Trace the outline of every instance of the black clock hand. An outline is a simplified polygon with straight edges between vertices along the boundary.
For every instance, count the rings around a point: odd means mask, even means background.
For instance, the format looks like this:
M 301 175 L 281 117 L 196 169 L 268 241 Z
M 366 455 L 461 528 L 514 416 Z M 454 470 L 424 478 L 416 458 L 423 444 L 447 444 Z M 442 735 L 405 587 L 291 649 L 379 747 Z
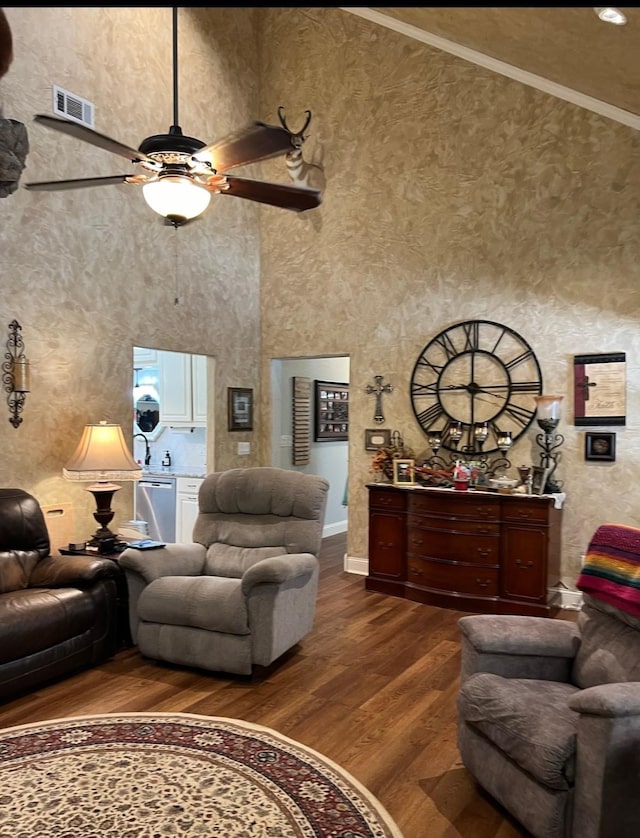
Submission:
M 442 385 L 441 390 L 453 391 L 457 390 L 462 391 L 467 391 L 473 394 L 479 400 L 491 404 L 500 403 L 500 399 L 494 398 L 491 400 L 482 398 L 477 395 L 479 393 L 485 393 L 489 395 L 492 395 L 487 388 L 476 387 L 472 387 L 468 384 L 452 384 L 448 385 Z M 496 385 L 496 387 L 505 387 L 508 385 Z

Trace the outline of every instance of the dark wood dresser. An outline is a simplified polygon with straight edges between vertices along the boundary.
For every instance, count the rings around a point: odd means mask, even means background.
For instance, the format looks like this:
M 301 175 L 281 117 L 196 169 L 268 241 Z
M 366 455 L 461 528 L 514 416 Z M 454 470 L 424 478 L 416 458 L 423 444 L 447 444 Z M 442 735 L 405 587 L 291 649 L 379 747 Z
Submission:
M 561 509 L 554 508 L 554 498 L 514 494 L 505 495 L 479 491 L 457 491 L 450 489 L 393 486 L 388 484 L 369 484 L 369 566 L 366 589 L 441 607 L 473 612 L 549 616 L 548 589 L 560 581 Z

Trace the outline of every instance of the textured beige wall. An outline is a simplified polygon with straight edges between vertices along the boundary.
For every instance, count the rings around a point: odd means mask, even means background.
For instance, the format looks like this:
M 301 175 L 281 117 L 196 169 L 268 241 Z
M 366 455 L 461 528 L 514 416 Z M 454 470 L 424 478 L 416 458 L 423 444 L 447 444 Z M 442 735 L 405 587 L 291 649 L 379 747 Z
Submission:
M 426 441 L 411 412 L 407 382 L 419 351 L 441 329 L 462 319 L 494 319 L 518 331 L 534 347 L 543 371 L 545 391 L 565 394 L 563 460 L 557 471 L 567 490 L 563 534 L 563 573 L 568 584 L 574 580 L 590 534 L 604 520 L 640 526 L 640 503 L 635 477 L 640 464 L 639 332 L 640 258 L 638 243 L 638 137 L 635 131 L 336 9 L 269 9 L 259 14 L 265 56 L 261 70 L 263 110 L 269 112 L 282 103 L 292 115 L 314 111 L 306 156 L 324 161 L 327 186 L 322 207 L 296 219 L 295 233 L 276 212 L 263 212 L 261 240 L 263 375 L 270 357 L 347 354 L 351 357 L 351 424 L 348 551 L 351 556 L 367 556 L 367 496 L 370 456 L 363 448 L 363 429 L 372 425 L 373 401 L 364 388 L 380 373 L 397 388 L 385 400 L 386 426 L 399 429 L 417 452 L 426 451 Z M 614 464 L 583 462 L 584 431 L 572 426 L 572 365 L 574 353 L 626 351 L 628 362 L 628 424 L 617 429 L 618 457 Z M 538 460 L 534 426 L 511 452 L 513 466 Z
M 78 539 L 94 530 L 92 497 L 61 477 L 62 466 L 74 450 L 84 424 L 105 418 L 130 428 L 133 344 L 212 355 L 217 358 L 215 460 L 219 467 L 258 462 L 259 451 L 238 459 L 235 444 L 253 435 L 227 433 L 226 388 L 232 386 L 258 387 L 259 318 L 258 205 L 238 199 L 214 196 L 206 217 L 175 232 L 145 205 L 140 187 L 124 185 L 51 193 L 19 191 L 0 201 L 1 272 L 0 291 L 1 331 L 15 317 L 22 325 L 27 354 L 32 362 L 32 392 L 27 398 L 23 424 L 16 430 L 8 423 L 8 410 L 0 419 L 0 486 L 18 486 L 34 493 L 43 504 L 73 503 Z M 21 182 L 128 173 L 132 165 L 124 159 L 32 123 L 34 113 L 51 113 L 51 86 L 55 83 L 95 103 L 97 130 L 135 148 L 148 135 L 166 132 L 172 121 L 171 8 L 10 8 L 6 11 L 14 36 L 15 60 L 0 86 L 4 115 L 27 124 L 31 148 Z M 256 119 L 258 84 L 256 70 L 257 33 L 252 9 L 181 9 L 179 19 L 180 51 L 180 123 L 184 132 L 209 143 Z M 129 484 L 114 499 L 115 523 L 132 515 L 132 492 Z
M 73 502 L 85 525 L 93 500 L 61 477 L 61 467 L 72 451 L 84 423 L 102 418 L 128 423 L 132 344 L 211 354 L 217 357 L 216 464 L 222 468 L 264 460 L 269 438 L 269 358 L 349 354 L 352 386 L 348 550 L 352 556 L 366 557 L 369 456 L 361 444 L 364 429 L 372 425 L 373 401 L 364 388 L 380 373 L 397 388 L 384 402 L 387 419 L 419 453 L 427 447 L 409 406 L 408 379 L 419 350 L 442 328 L 465 318 L 487 318 L 510 325 L 533 345 L 542 366 L 546 390 L 565 394 L 564 458 L 558 471 L 568 491 L 564 523 L 564 575 L 571 582 L 592 530 L 605 519 L 640 525 L 640 506 L 634 480 L 640 458 L 638 383 L 640 266 L 637 231 L 638 133 L 336 9 L 181 9 L 181 124 L 184 131 L 209 142 L 258 117 L 272 122 L 280 104 L 295 127 L 308 107 L 314 112 L 306 155 L 324 164 L 327 182 L 322 208 L 300 216 L 230 198 L 214 199 L 204 219 L 175 233 L 158 222 L 135 187 L 125 186 L 53 194 L 19 192 L 0 202 L 2 257 L 0 292 L 4 321 L 20 320 L 33 366 L 33 393 L 28 397 L 24 424 L 17 430 L 0 420 L 0 485 L 18 485 L 35 492 L 43 503 Z M 51 83 L 57 83 L 97 103 L 97 129 L 133 146 L 150 134 L 166 131 L 171 121 L 170 8 L 8 8 L 16 47 L 15 63 L 0 83 L 4 115 L 27 123 L 32 146 L 23 180 L 114 174 L 127 170 L 127 161 L 30 124 L 32 113 L 50 111 Z M 570 423 L 573 354 L 625 350 L 628 360 L 628 425 L 618 429 L 618 461 L 612 465 L 583 462 L 584 433 Z M 263 381 L 251 459 L 233 454 L 240 435 L 226 433 L 226 386 L 259 386 Z M 513 466 L 537 458 L 533 428 L 512 452 Z M 281 159 L 263 164 L 264 177 L 286 181 Z M 130 516 L 130 487 L 116 495 L 117 516 Z M 180 304 L 174 306 L 177 255 Z

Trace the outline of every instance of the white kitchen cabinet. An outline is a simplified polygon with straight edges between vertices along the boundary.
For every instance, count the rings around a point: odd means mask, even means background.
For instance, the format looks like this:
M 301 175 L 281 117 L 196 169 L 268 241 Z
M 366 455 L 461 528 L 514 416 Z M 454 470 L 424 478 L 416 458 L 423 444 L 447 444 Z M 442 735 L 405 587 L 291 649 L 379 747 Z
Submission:
M 144 347 L 133 347 L 134 361 L 134 366 L 156 366 L 158 362 L 158 350 Z
M 191 543 L 193 539 L 193 530 L 198 513 L 198 491 L 203 481 L 201 478 L 177 477 L 176 507 L 176 543 Z
M 160 417 L 162 424 L 172 426 L 188 425 L 193 426 L 207 426 L 207 392 L 206 357 L 167 351 L 158 351 L 159 358 L 161 393 Z

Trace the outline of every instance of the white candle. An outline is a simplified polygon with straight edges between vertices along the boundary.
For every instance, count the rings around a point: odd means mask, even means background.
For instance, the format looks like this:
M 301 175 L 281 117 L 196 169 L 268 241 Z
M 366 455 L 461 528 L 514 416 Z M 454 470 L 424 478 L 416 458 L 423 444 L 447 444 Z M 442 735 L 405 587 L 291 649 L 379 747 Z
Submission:
M 14 361 L 13 370 L 13 388 L 15 392 L 30 392 L 30 368 L 28 360 L 23 356 L 21 356 Z

